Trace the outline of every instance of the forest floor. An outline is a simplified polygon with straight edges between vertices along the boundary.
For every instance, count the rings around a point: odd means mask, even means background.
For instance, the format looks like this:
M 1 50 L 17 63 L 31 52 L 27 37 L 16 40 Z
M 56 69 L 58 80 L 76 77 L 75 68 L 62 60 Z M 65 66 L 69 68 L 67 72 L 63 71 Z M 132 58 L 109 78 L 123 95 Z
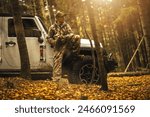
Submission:
M 104 91 L 100 90 L 101 86 L 97 85 L 84 85 L 86 84 L 79 85 L 75 84 L 63 85 L 59 90 L 58 85 L 58 84 L 49 80 L 27 80 L 20 78 L 17 77 L 13 78 L 0 78 L 0 99 L 9 100 L 16 100 L 14 99 L 21 100 L 27 100 L 25 99 L 34 100 L 80 100 L 86 98 L 89 100 L 150 100 L 150 75 L 142 75 L 144 76 L 124 77 L 108 77 L 108 83 L 109 91 Z

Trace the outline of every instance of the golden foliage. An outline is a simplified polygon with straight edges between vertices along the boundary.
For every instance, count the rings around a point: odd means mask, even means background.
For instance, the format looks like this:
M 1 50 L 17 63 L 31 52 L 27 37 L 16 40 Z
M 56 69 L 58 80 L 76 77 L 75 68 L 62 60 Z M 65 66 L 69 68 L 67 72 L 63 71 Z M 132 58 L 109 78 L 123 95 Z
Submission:
M 79 85 L 71 84 L 65 85 L 58 89 L 58 84 L 54 82 L 47 80 L 26 80 L 19 78 L 1 78 L 0 81 L 0 99 L 9 100 L 7 99 L 14 100 L 42 100 L 79 100 L 83 99 L 96 100 L 141 100 L 150 99 L 150 75 L 144 75 L 146 76 L 130 77 L 109 77 L 108 80 L 109 91 L 105 92 L 100 90 L 100 86 L 96 85 L 84 85 L 86 84 Z M 14 84 L 13 85 L 13 87 L 7 87 L 6 83 Z

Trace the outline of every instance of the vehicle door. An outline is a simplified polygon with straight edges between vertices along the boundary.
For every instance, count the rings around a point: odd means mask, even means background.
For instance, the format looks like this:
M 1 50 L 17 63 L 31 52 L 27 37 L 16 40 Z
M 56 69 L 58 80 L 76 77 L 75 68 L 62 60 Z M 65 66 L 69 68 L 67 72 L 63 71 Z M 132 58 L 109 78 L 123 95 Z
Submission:
M 40 48 L 39 44 L 38 39 L 32 32 L 34 31 L 32 30 L 39 30 L 39 28 L 37 24 L 36 23 L 35 19 L 31 17 L 32 18 L 23 18 L 22 21 L 24 28 L 25 34 L 25 38 L 27 46 L 29 57 L 31 69 L 38 69 L 40 60 Z M 5 44 L 4 49 L 4 53 L 3 51 L 4 57 L 4 58 L 7 63 L 8 68 L 15 69 L 20 69 L 20 56 L 18 46 L 15 30 L 14 25 L 13 19 L 12 18 L 8 18 L 6 21 L 6 24 L 8 28 L 8 33 L 6 39 L 4 43 Z

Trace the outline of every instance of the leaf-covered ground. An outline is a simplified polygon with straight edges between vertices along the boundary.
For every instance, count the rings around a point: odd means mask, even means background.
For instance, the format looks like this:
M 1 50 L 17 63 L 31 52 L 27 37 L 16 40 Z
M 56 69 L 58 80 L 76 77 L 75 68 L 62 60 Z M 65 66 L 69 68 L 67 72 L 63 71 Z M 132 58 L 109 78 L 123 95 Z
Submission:
M 42 99 L 53 100 L 78 100 L 82 99 L 87 98 L 90 100 L 141 100 L 150 100 L 150 75 L 144 75 L 146 76 L 130 77 L 109 77 L 108 80 L 109 91 L 105 92 L 100 90 L 101 86 L 95 85 L 75 85 L 71 84 L 67 85 L 64 85 L 60 88 L 58 88 L 58 84 L 49 80 L 25 80 L 21 78 L 0 78 L 0 97 L 1 101 L 2 99 L 9 100 L 7 99 L 14 100 L 14 99 L 21 100 L 29 99 L 32 100 L 38 100 Z

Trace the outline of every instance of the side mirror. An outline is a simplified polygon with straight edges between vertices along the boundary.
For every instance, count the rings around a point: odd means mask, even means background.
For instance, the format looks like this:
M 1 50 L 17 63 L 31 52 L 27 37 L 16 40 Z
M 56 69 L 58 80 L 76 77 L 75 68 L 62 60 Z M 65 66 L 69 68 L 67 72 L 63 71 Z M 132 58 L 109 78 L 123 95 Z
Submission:
M 41 38 L 42 34 L 40 30 L 36 29 L 33 29 L 33 36 L 38 38 L 38 42 L 41 43 L 43 43 L 43 39 Z
M 43 43 L 44 42 L 42 38 L 38 38 L 38 42 L 41 43 Z

